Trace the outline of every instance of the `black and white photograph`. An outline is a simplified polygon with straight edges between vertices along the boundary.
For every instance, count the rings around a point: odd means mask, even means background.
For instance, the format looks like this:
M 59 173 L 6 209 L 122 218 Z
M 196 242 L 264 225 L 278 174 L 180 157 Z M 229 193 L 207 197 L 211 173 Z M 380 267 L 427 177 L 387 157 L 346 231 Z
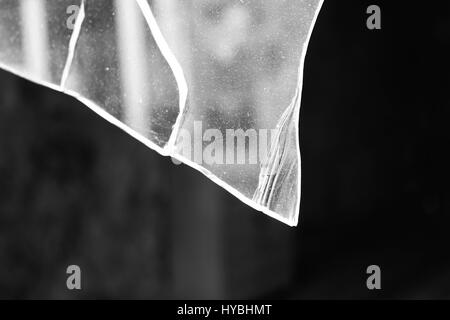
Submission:
M 450 300 L 450 67 L 450 2 L 294 0 L 0 0 L 0 300 L 151 300 L 176 302 L 166 314 L 177 319 L 268 317 L 282 309 L 275 301 L 288 301 L 294 306 L 304 300 Z

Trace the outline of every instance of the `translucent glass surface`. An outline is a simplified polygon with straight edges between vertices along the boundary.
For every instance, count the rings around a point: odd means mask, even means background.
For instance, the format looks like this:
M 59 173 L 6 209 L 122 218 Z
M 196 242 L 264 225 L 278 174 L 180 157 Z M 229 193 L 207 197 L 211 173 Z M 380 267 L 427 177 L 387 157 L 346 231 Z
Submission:
M 71 6 L 80 7 L 81 0 L 4 0 L 0 0 L 0 66 L 22 76 L 51 86 L 60 84 L 61 79 L 69 50 L 69 42 L 73 31 L 67 26 L 70 21 L 67 11 L 71 12 Z
M 85 0 L 84 6 L 85 17 L 81 23 L 70 70 L 63 84 L 64 89 L 80 95 L 105 111 L 154 144 L 154 148 L 164 148 L 169 138 L 179 110 L 177 83 L 170 67 L 158 47 L 153 37 L 152 32 L 136 2 L 120 0 Z
M 195 168 L 250 206 L 290 225 L 296 225 L 298 221 L 300 197 L 300 159 L 298 129 L 303 67 L 308 42 L 322 2 L 318 0 L 74 0 L 0 0 L 0 66 L 27 78 L 73 95 L 104 118 L 120 127 L 162 155 L 170 156 Z

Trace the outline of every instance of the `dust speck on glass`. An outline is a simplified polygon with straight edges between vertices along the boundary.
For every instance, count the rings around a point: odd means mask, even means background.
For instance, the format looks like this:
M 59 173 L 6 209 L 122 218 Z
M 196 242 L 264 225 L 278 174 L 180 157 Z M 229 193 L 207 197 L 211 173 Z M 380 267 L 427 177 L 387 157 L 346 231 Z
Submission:
M 303 67 L 308 42 L 323 0 L 57 0 L 0 0 L 0 67 L 28 79 L 74 96 L 98 114 L 162 155 L 169 156 L 198 170 L 250 206 L 292 226 L 298 223 L 300 196 L 300 157 L 298 133 Z

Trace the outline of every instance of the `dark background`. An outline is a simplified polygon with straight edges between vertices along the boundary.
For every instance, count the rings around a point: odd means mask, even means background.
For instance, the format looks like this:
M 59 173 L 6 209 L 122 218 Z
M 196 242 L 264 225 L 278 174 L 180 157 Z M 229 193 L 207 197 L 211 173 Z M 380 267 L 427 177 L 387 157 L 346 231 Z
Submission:
M 450 298 L 450 206 L 449 171 L 450 43 L 450 5 L 446 2 L 416 5 L 406 1 L 329 1 L 325 2 L 312 36 L 306 61 L 301 117 L 302 199 L 299 228 L 289 228 L 249 208 L 191 168 L 175 165 L 105 121 L 74 99 L 0 71 L 0 298 L 395 298 Z M 76 292 L 66 290 L 66 267 L 71 264 L 81 265 L 83 290 Z M 373 264 L 380 265 L 382 274 L 382 291 L 369 291 L 366 287 L 366 267 Z M 382 30 L 369 31 L 366 27 L 366 7 L 377 3 L 382 9 Z

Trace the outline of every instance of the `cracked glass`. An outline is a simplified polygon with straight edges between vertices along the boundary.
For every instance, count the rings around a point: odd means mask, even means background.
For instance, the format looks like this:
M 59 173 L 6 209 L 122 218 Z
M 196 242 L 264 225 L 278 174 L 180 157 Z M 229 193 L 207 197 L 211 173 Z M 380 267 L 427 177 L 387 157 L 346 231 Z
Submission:
M 169 156 L 198 170 L 250 206 L 291 226 L 298 225 L 301 175 L 299 141 L 299 115 L 304 61 L 311 33 L 322 4 L 321 0 L 45 0 L 0 0 L 0 67 L 28 79 L 74 96 L 98 114 L 162 155 Z

